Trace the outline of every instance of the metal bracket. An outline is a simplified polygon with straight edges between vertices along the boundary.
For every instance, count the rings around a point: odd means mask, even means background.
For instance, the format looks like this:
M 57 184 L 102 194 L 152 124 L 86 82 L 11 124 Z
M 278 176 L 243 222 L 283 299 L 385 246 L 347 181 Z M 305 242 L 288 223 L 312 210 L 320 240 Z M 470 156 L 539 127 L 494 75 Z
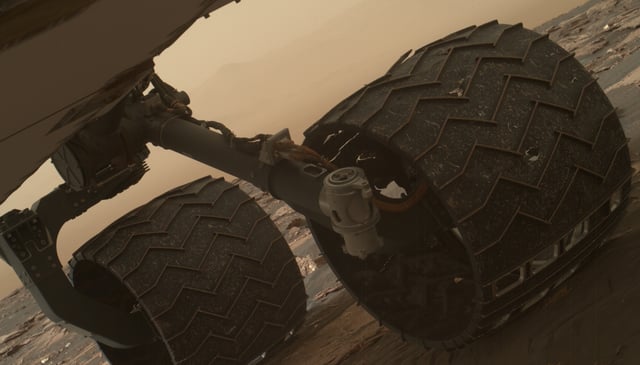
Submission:
M 264 163 L 270 166 L 274 166 L 279 160 L 276 154 L 276 150 L 275 146 L 277 142 L 291 140 L 289 129 L 285 128 L 270 137 L 264 142 L 259 155 L 259 160 Z
M 14 210 L 0 217 L 0 252 L 3 258 L 15 271 L 20 279 L 33 296 L 44 313 L 54 322 L 62 326 L 91 337 L 109 346 L 119 348 L 127 348 L 151 342 L 155 336 L 145 317 L 140 313 L 126 313 L 83 295 L 74 289 L 63 271 L 56 250 L 56 241 L 59 230 L 65 222 L 79 215 L 101 200 L 109 197 L 139 179 L 144 171 L 126 170 L 107 181 L 97 190 L 74 191 L 64 184 L 36 203 L 32 208 L 21 211 Z

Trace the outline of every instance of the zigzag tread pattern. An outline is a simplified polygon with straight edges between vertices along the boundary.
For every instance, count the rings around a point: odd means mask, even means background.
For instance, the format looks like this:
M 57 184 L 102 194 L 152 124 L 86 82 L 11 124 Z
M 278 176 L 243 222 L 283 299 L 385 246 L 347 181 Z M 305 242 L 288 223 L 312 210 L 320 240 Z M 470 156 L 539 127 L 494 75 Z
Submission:
M 614 192 L 628 182 L 631 173 L 626 139 L 614 110 L 598 84 L 573 56 L 542 35 L 523 29 L 521 25 L 507 26 L 492 22 L 479 27 L 465 29 L 458 34 L 418 49 L 412 56 L 404 55 L 393 65 L 385 76 L 366 86 L 341 104 L 343 108 L 324 117 L 311 130 L 331 133 L 340 128 L 356 131 L 394 151 L 426 177 L 479 264 L 481 281 L 490 282 L 525 262 L 546 245 L 559 240 L 578 224 L 601 208 Z M 323 135 L 307 135 L 311 144 L 323 140 Z
M 246 363 L 254 357 L 276 345 L 286 337 L 288 332 L 300 324 L 306 310 L 306 296 L 303 283 L 295 260 L 282 235 L 261 208 L 236 186 L 219 179 L 203 178 L 164 194 L 128 215 L 127 219 L 116 222 L 86 244 L 74 256 L 77 263 L 86 260 L 98 263 L 116 276 L 136 297 L 140 306 L 157 329 L 175 363 L 185 364 L 218 363 Z
M 590 175 L 601 183 L 603 189 L 595 192 L 594 202 L 610 192 L 612 181 L 621 181 L 629 172 L 612 169 L 618 160 L 627 158 L 626 141 L 614 112 L 597 84 L 573 57 L 543 36 L 518 26 L 506 26 L 492 22 L 463 32 L 464 36 L 450 37 L 445 41 L 425 46 L 409 58 L 403 57 L 391 68 L 387 78 L 365 87 L 338 119 L 347 125 L 356 125 L 375 140 L 385 142 L 422 170 L 450 204 L 450 211 L 459 224 L 472 225 L 473 216 L 485 211 L 491 199 L 506 199 L 493 195 L 498 184 L 520 185 L 521 194 L 528 196 L 527 200 L 553 201 L 555 205 L 542 207 L 531 202 L 517 212 L 550 225 L 575 180 L 568 174 L 552 188 L 547 187 L 559 168 L 568 168 L 577 173 Z M 405 115 L 393 118 L 384 115 L 391 110 L 398 116 L 398 100 L 402 100 Z M 567 156 L 567 148 L 560 148 L 572 143 L 582 145 L 573 149 L 580 151 Z M 431 68 L 425 64 L 439 65 L 437 72 L 425 73 L 419 70 Z M 471 185 L 476 193 L 473 198 L 468 198 Z M 403 63 L 412 66 L 408 72 L 402 68 Z M 480 243 L 477 253 L 488 248 Z M 419 88 L 422 94 L 407 90 Z M 438 129 L 432 128 L 433 122 L 440 124 Z M 510 215 L 503 223 L 514 221 Z M 497 236 L 503 236 L 506 225 Z M 486 90 L 492 84 L 495 90 Z

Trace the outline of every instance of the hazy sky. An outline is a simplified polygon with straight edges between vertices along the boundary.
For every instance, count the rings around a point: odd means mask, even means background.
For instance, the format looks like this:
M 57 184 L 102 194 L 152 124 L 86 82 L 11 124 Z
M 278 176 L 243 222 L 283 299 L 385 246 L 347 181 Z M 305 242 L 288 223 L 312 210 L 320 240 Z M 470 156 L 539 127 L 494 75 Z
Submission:
M 250 60 L 271 51 L 283 48 L 295 39 L 305 36 L 363 0 L 325 0 L 321 1 L 299 0 L 243 0 L 238 3 L 232 3 L 211 14 L 211 18 L 198 20 L 179 40 L 156 60 L 157 68 L 165 77 L 169 77 L 186 90 L 192 90 L 198 86 L 222 65 Z
M 412 44 L 416 46 L 472 24 L 479 24 L 495 19 L 505 23 L 522 22 L 530 28 L 585 2 L 585 0 L 454 0 L 445 1 L 423 0 L 243 0 L 238 3 L 232 3 L 213 13 L 210 18 L 200 20 L 156 61 L 159 70 L 187 90 L 191 90 L 200 85 L 207 76 L 225 64 L 252 60 L 268 52 L 277 51 L 294 41 L 308 36 L 332 21 L 341 29 L 338 39 L 356 34 L 366 35 L 374 28 L 381 28 L 394 37 L 398 45 Z M 372 45 L 379 51 L 389 50 L 389 44 L 371 38 L 362 40 L 364 44 Z M 354 22 L 352 18 L 366 19 L 366 24 Z M 327 40 L 337 34 L 326 34 Z
M 453 0 L 449 1 L 409 0 L 244 0 L 228 5 L 199 21 L 175 44 L 156 59 L 157 71 L 165 80 L 190 93 L 195 116 L 205 119 L 215 119 L 225 122 L 240 135 L 251 135 L 261 132 L 274 132 L 283 127 L 291 127 L 295 140 L 300 141 L 301 132 L 335 104 L 364 84 L 380 75 L 406 50 L 420 46 L 471 24 L 481 24 L 495 18 L 505 23 L 523 22 L 530 28 L 581 4 L 585 0 Z M 111 200 L 101 203 L 82 216 L 62 227 L 58 251 L 64 264 L 75 249 L 121 215 L 173 187 L 207 174 L 220 175 L 212 169 L 170 152 L 154 148 L 149 161 L 151 170 L 140 183 Z M 14 208 L 23 209 L 62 182 L 48 161 L 19 189 L 0 206 L 0 214 Z M 8 266 L 0 263 L 0 297 L 19 285 L 17 278 Z

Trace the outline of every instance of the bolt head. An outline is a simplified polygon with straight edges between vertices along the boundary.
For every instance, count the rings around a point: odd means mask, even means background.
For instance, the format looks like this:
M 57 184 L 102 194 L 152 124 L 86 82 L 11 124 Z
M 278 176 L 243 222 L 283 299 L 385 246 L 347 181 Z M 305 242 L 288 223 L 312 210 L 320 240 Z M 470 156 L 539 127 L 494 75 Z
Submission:
M 357 172 L 355 169 L 351 168 L 344 168 L 337 170 L 333 173 L 330 175 L 329 180 L 331 183 L 338 184 L 342 184 L 350 181 L 355 177 L 357 176 Z

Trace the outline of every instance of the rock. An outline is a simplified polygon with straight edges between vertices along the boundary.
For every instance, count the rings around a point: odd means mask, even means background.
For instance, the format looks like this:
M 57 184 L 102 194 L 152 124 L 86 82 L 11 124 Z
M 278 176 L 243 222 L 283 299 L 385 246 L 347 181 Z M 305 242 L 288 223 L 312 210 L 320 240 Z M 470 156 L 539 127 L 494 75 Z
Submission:
M 280 208 L 271 216 L 274 221 L 279 219 L 283 217 L 288 214 L 293 213 L 293 210 L 288 206 L 283 206 Z
M 20 328 L 18 329 L 0 337 L 0 344 L 5 344 L 10 341 L 24 334 L 29 329 L 24 328 Z
M 19 351 L 23 347 L 28 345 L 31 341 L 30 339 L 27 339 L 20 342 L 4 348 L 0 350 L 0 356 L 4 357 L 8 357 L 13 355 Z
M 314 296 L 314 300 L 319 301 L 317 300 L 322 300 L 330 294 L 341 290 L 345 287 L 339 282 L 334 286 L 330 287 L 321 291 Z
M 549 34 L 554 32 L 560 29 L 560 26 L 558 25 L 553 25 L 545 30 L 544 33 Z
M 286 228 L 289 229 L 296 227 L 302 227 L 307 225 L 305 224 L 307 224 L 305 219 L 301 217 L 296 217 L 298 218 L 295 218 L 288 224 Z
M 305 277 L 317 269 L 317 265 L 310 255 L 308 255 L 304 257 L 296 257 L 296 261 L 300 270 L 302 276 Z
M 578 48 L 575 53 L 576 57 L 581 57 L 594 54 L 601 50 L 610 43 L 608 41 L 605 37 L 601 37 L 592 41 L 587 45 Z

